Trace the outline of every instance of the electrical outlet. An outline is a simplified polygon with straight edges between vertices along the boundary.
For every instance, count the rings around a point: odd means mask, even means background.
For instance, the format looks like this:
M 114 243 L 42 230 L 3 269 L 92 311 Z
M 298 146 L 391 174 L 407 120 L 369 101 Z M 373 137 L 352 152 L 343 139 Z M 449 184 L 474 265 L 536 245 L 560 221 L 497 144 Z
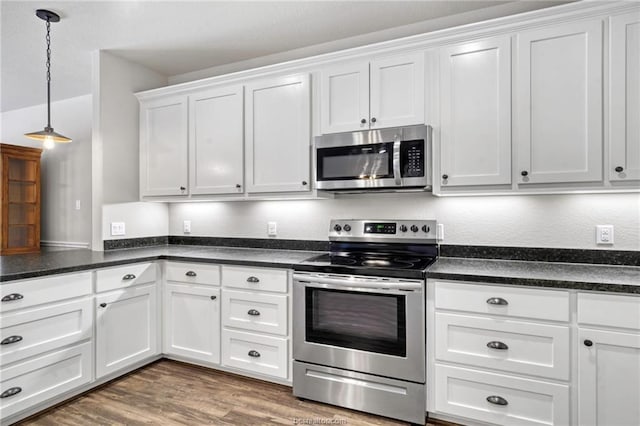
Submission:
M 277 222 L 268 222 L 268 236 L 277 236 Z
M 111 225 L 111 235 L 114 236 L 124 236 L 125 234 L 125 223 L 123 222 L 112 222 Z
M 614 225 L 596 225 L 596 244 L 605 244 L 610 245 L 614 244 Z
M 183 223 L 183 232 L 186 233 L 191 233 L 191 221 L 189 220 L 184 220 Z
M 437 224 L 436 233 L 436 239 L 439 241 L 443 241 L 444 239 L 444 224 Z
M 75 210 L 80 210 L 81 208 L 81 200 L 75 200 Z

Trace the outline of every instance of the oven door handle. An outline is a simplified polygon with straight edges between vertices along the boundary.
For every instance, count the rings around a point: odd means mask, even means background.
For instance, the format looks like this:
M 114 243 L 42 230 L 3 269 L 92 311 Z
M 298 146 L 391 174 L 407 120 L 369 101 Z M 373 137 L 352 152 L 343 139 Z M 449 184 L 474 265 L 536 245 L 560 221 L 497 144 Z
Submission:
M 382 281 L 370 280 L 359 278 L 355 280 L 344 279 L 313 276 L 294 274 L 293 279 L 301 283 L 318 284 L 328 285 L 338 288 L 363 288 L 383 290 L 407 290 L 409 291 L 422 290 L 422 282 Z
M 393 169 L 395 182 L 396 186 L 400 186 L 402 184 L 402 180 L 400 162 L 400 148 L 401 144 L 400 137 L 396 134 L 394 138 L 393 149 Z

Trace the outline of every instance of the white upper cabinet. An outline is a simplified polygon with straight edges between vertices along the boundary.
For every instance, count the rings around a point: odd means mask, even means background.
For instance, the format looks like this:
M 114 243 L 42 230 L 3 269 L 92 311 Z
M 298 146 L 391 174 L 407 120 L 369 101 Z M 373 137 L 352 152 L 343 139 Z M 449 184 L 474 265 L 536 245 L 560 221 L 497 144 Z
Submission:
M 187 119 L 188 115 L 187 96 L 170 96 L 158 100 L 141 103 L 140 112 L 140 196 L 149 196 L 187 195 L 188 177 Z
M 335 133 L 377 128 L 411 125 L 424 123 L 424 54 L 421 52 L 347 65 L 332 66 L 323 69 L 321 79 L 321 133 Z
M 570 23 L 523 32 L 517 35 L 517 58 L 515 66 L 515 115 L 518 183 L 546 183 L 597 182 L 602 180 L 602 23 L 600 19 Z
M 640 13 L 636 11 L 628 14 L 611 17 L 610 24 L 610 161 L 608 171 L 610 180 L 617 181 L 640 179 Z
M 311 140 L 310 117 L 310 81 L 308 73 L 281 77 L 277 77 L 252 83 L 245 86 L 246 178 L 247 192 L 252 193 L 277 192 L 297 192 L 310 190 L 310 154 Z
M 200 92 L 189 96 L 189 152 L 190 174 L 190 194 L 230 194 L 243 193 L 243 86 L 232 86 Z
M 511 40 L 509 36 L 501 36 L 452 46 L 440 50 L 440 113 L 441 117 L 440 140 L 440 178 L 442 187 L 457 186 L 511 184 Z

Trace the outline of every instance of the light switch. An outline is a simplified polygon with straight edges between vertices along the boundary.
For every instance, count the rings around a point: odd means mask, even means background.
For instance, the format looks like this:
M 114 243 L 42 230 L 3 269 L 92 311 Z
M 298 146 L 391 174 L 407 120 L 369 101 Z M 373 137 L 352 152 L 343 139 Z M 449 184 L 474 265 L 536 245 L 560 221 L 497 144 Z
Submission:
M 268 236 L 277 236 L 277 222 L 268 222 Z
M 186 233 L 191 233 L 191 221 L 189 220 L 184 220 L 183 223 L 183 232 Z

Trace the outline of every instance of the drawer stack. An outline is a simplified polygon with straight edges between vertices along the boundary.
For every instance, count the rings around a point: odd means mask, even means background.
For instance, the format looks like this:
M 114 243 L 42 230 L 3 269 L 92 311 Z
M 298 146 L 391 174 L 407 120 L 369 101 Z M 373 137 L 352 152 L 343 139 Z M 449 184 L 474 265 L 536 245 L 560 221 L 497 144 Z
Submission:
M 565 291 L 531 289 L 445 281 L 435 281 L 435 404 L 438 412 L 496 424 L 547 425 L 564 425 L 569 423 L 570 338 L 569 317 L 569 294 Z
M 29 280 L 0 285 L 0 411 L 3 419 L 92 381 L 92 366 L 91 339 L 93 335 L 93 313 L 91 272 L 86 272 Z
M 287 380 L 289 373 L 289 343 L 288 298 L 289 278 L 286 270 L 229 266 L 222 266 L 222 326 L 222 365 L 240 369 L 259 374 Z

